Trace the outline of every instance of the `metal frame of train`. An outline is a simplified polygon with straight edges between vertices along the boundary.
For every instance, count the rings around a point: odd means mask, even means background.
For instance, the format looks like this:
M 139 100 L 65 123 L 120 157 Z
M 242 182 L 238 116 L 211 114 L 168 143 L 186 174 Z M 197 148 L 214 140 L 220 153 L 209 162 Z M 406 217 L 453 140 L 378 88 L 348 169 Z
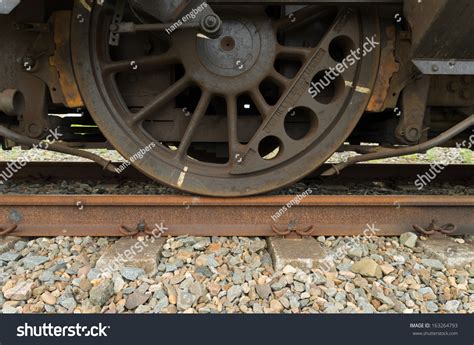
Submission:
M 259 194 L 286 186 L 313 172 L 336 151 L 356 151 L 359 155 L 324 172 L 323 176 L 339 174 L 348 164 L 424 151 L 434 146 L 456 146 L 471 149 L 474 142 L 472 134 L 474 99 L 474 4 L 471 0 L 315 1 L 88 0 L 5 0 L 0 5 L 0 133 L 4 150 L 18 145 L 25 149 L 37 147 L 85 157 L 95 161 L 111 172 L 117 172 L 110 163 L 84 149 L 93 148 L 115 148 L 139 170 L 158 181 L 189 193 L 227 197 Z M 52 130 L 60 134 L 60 141 L 41 145 Z

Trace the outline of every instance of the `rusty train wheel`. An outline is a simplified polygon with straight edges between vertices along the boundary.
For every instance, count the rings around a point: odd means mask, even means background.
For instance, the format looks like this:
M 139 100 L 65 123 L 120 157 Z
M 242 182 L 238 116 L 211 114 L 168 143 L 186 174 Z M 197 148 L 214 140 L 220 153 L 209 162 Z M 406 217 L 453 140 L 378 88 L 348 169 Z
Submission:
M 356 9 L 333 7 L 308 7 L 282 19 L 273 18 L 260 6 L 247 6 L 227 12 L 224 4 L 215 10 L 223 18 L 223 33 L 219 39 L 211 40 L 200 37 L 191 30 L 178 30 L 165 38 L 155 33 L 145 53 L 135 54 L 131 48 L 118 53 L 117 48 L 109 46 L 109 26 L 114 10 L 105 6 L 84 7 L 83 2 L 76 1 L 72 26 L 72 47 L 74 67 L 81 94 L 93 118 L 109 142 L 127 159 L 154 142 L 156 146 L 141 159 L 135 160 L 133 164 L 144 173 L 161 182 L 187 192 L 213 196 L 239 196 L 257 194 L 277 189 L 301 179 L 323 163 L 344 141 L 353 129 L 366 108 L 375 79 L 379 61 L 379 49 L 358 60 L 313 99 L 308 91 L 311 81 L 318 82 L 326 70 L 335 65 L 351 50 L 361 46 L 366 37 L 380 37 L 377 15 Z M 157 89 L 144 105 L 124 93 L 119 83 L 138 71 Z M 318 29 L 307 43 L 291 37 L 292 30 L 311 30 L 315 24 Z M 208 159 L 209 148 L 217 149 Z M 124 34 L 121 42 L 128 42 Z

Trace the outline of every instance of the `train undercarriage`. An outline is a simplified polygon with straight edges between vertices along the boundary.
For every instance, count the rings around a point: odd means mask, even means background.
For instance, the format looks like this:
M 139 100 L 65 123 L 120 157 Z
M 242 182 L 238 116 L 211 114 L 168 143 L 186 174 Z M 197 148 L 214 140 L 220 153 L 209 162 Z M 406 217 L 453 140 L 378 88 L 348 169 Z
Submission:
M 0 27 L 2 46 L 0 57 L 0 133 L 4 150 L 20 145 L 26 149 L 42 141 L 53 131 L 60 133 L 61 141 L 50 145 L 48 149 L 89 157 L 112 171 L 110 164 L 83 150 L 90 148 L 115 148 L 141 172 L 165 184 L 190 193 L 214 196 L 245 196 L 271 191 L 298 181 L 318 168 L 336 151 L 355 151 L 361 154 L 353 160 L 337 165 L 324 175 L 335 174 L 351 163 L 424 151 L 435 146 L 454 146 L 473 149 L 474 138 L 471 128 L 474 124 L 474 48 L 472 44 L 474 4 L 468 0 L 351 1 L 259 1 L 131 0 L 82 0 L 70 1 L 48 0 L 7 0 L 0 8 Z

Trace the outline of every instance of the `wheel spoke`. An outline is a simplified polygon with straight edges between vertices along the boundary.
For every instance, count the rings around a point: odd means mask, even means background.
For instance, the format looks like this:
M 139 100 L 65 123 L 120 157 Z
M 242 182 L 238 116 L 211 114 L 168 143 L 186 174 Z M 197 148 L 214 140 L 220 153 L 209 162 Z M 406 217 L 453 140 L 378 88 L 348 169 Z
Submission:
M 268 105 L 268 104 L 265 99 L 262 95 L 260 91 L 257 89 L 252 89 L 249 93 L 250 96 L 261 116 L 264 118 L 269 115 L 270 112 L 272 107 Z
M 182 138 L 177 151 L 177 158 L 181 159 L 186 156 L 188 150 L 192 142 L 192 139 L 199 124 L 206 113 L 208 107 L 211 100 L 211 93 L 205 90 L 203 90 L 201 97 L 197 106 L 195 110 L 191 116 L 191 119 Z
M 292 81 L 280 73 L 278 71 L 274 70 L 270 75 L 270 79 L 277 83 L 280 88 L 286 89 L 289 85 L 291 82 Z
M 179 58 L 177 54 L 173 51 L 170 50 L 165 53 L 159 55 L 142 57 L 134 60 L 127 60 L 108 62 L 103 65 L 103 74 L 107 75 L 129 71 L 133 71 L 135 69 L 139 71 L 147 71 L 157 69 L 161 66 L 164 66 L 179 62 Z
M 227 97 L 226 100 L 227 112 L 228 134 L 229 157 L 233 157 L 239 149 L 240 143 L 238 137 L 238 109 L 236 97 L 232 95 Z
M 277 50 L 278 57 L 281 58 L 296 59 L 305 60 L 309 58 L 313 50 L 314 49 L 302 47 L 294 47 L 288 46 L 278 45 Z
M 145 107 L 133 117 L 132 122 L 133 124 L 137 124 L 142 122 L 152 116 L 155 112 L 161 108 L 173 99 L 187 88 L 191 84 L 190 80 L 187 76 L 183 76 L 182 78 L 177 81 L 158 96 L 152 103 Z

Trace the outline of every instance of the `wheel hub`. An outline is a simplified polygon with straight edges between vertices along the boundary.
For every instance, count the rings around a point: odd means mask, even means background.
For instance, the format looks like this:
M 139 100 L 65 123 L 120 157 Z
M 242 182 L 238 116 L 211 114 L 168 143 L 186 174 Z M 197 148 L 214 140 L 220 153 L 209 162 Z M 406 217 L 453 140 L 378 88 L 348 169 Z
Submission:
M 198 85 L 209 89 L 214 94 L 238 94 L 246 92 L 250 85 L 257 85 L 272 71 L 277 47 L 276 35 L 268 18 L 260 16 L 245 17 L 241 16 L 230 18 L 224 15 L 223 19 L 221 36 L 216 39 L 209 39 L 197 36 L 195 32 L 188 31 L 179 33 L 173 37 L 173 44 L 179 52 L 182 64 L 192 80 Z M 189 49 L 192 45 L 196 49 Z
M 207 70 L 217 75 L 225 77 L 233 77 L 238 76 L 252 69 L 261 54 L 261 48 L 260 35 L 255 25 L 250 20 L 224 20 L 222 26 L 222 35 L 217 39 L 211 39 L 199 38 L 197 41 L 197 51 L 200 62 L 205 66 Z

